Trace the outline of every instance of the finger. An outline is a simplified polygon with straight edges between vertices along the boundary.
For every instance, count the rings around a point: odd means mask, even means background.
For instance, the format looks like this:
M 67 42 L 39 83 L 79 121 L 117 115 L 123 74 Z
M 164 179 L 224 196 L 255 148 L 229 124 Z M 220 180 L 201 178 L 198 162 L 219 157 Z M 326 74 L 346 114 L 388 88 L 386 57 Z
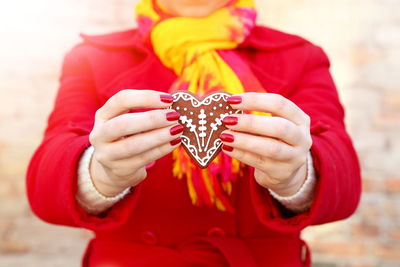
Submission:
M 271 137 L 279 139 L 283 141 L 288 144 L 295 146 L 299 144 L 303 141 L 304 137 L 300 127 L 290 121 L 286 119 L 279 117 L 273 117 L 263 116 L 251 114 L 236 114 L 224 118 L 223 121 L 227 128 L 236 131 L 245 132 L 263 136 Z M 236 118 L 238 119 L 231 119 Z
M 96 120 L 106 121 L 114 117 L 127 112 L 132 109 L 149 108 L 167 108 L 173 102 L 173 98 L 168 94 L 156 91 L 150 90 L 137 90 L 127 89 L 118 92 L 107 101 L 96 113 Z
M 173 145 L 169 143 L 161 145 L 162 146 L 155 147 L 145 152 L 140 154 L 133 157 L 122 160 L 116 161 L 114 162 L 112 167 L 119 173 L 117 175 L 121 176 L 125 176 L 129 175 L 133 171 L 139 169 L 156 160 L 163 157 L 171 152 L 178 147 L 182 143 L 178 143 Z
M 235 148 L 231 151 L 224 146 L 222 148 L 225 153 L 230 156 L 248 165 L 263 171 L 269 174 L 272 178 L 285 177 L 289 177 L 292 172 L 291 168 L 291 164 L 283 162 L 277 161 L 243 150 Z
M 242 110 L 247 110 L 264 112 L 271 113 L 275 116 L 283 117 L 292 122 L 298 125 L 309 124 L 310 120 L 309 116 L 301 110 L 298 106 L 288 99 L 278 94 L 268 93 L 244 93 L 235 95 L 230 98 L 236 100 L 231 102 L 229 97 L 228 99 L 228 103 L 236 103 L 230 105 L 234 108 Z
M 120 160 L 132 157 L 138 155 L 154 148 L 162 145 L 167 144 L 175 140 L 182 135 L 183 129 L 181 125 L 177 124 L 175 125 L 153 130 L 148 132 L 133 135 L 127 138 L 122 139 L 112 143 L 108 144 L 106 153 L 107 153 L 110 160 Z
M 277 161 L 286 161 L 291 162 L 298 157 L 299 151 L 295 148 L 280 141 L 276 139 L 266 137 L 251 135 L 251 134 L 229 131 L 223 131 L 220 137 L 223 143 L 236 149 L 238 149 L 251 152 L 251 153 Z
M 172 110 L 154 110 L 150 111 L 137 113 L 128 113 L 120 115 L 110 120 L 105 122 L 103 126 L 102 131 L 98 138 L 102 141 L 107 142 L 111 142 L 120 138 L 126 136 L 161 128 L 176 124 L 179 118 L 180 114 Z

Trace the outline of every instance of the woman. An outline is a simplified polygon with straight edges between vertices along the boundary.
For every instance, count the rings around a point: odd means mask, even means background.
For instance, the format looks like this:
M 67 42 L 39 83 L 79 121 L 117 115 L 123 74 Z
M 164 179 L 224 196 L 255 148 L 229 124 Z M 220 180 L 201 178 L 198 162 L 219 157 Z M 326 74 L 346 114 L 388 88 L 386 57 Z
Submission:
M 329 71 L 329 62 L 322 49 L 299 37 L 255 25 L 256 11 L 251 0 L 142 0 L 137 7 L 138 29 L 99 36 L 82 35 L 83 39 L 65 58 L 58 96 L 42 143 L 32 158 L 27 176 L 28 196 L 33 210 L 41 219 L 53 223 L 95 230 L 96 236 L 89 244 L 83 262 L 83 266 L 309 266 L 311 261 L 307 246 L 300 238 L 300 231 L 310 225 L 326 223 L 346 218 L 354 212 L 360 198 L 360 172 L 357 158 L 343 121 L 344 113 Z M 204 172 L 194 165 L 180 147 L 183 127 L 178 124 L 180 114 L 169 109 L 173 100 L 170 93 L 176 90 L 188 90 L 202 97 L 214 91 L 226 91 L 233 94 L 227 101 L 233 108 L 253 112 L 226 117 L 223 121 L 227 128 L 221 135 L 223 152 Z

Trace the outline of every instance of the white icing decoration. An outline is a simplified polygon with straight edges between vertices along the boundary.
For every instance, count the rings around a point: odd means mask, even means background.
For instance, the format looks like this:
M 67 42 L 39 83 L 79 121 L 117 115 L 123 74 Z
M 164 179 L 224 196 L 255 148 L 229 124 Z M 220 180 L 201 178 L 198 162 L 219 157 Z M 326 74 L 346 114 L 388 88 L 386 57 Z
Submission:
M 201 108 L 200 113 L 198 116 L 199 120 L 200 118 L 199 123 L 201 126 L 198 128 L 200 132 L 199 134 L 199 138 L 200 136 L 202 142 L 202 146 L 200 148 L 201 150 L 203 146 L 204 148 L 204 138 L 206 137 L 206 133 L 207 127 L 205 126 L 207 122 L 207 120 L 204 120 L 208 117 L 207 116 L 204 109 L 202 109 Z
M 190 138 L 182 134 L 182 143 L 188 150 L 199 164 L 204 167 L 208 164 L 211 159 L 222 144 L 221 140 L 218 137 L 211 145 L 210 142 L 214 133 L 222 124 L 222 119 L 232 113 L 232 111 L 222 114 L 215 118 L 213 122 L 208 125 L 211 129 L 206 143 L 205 141 L 207 134 L 207 115 L 204 109 L 201 109 L 198 116 L 199 120 L 199 125 L 194 125 L 192 120 L 185 115 L 180 117 L 180 122 L 192 132 L 195 136 L 197 145 L 191 143 Z M 198 100 L 190 94 L 184 91 L 180 91 L 173 94 L 174 100 L 175 102 L 181 99 L 185 101 L 190 101 L 192 106 L 196 107 L 200 107 L 201 105 L 208 106 L 223 99 L 226 100 L 231 95 L 224 93 L 211 94 L 201 101 Z M 198 154 L 205 151 L 206 155 L 202 157 Z M 242 112 L 236 109 L 235 114 L 242 113 Z M 212 109 L 217 110 L 216 105 Z M 212 116 L 215 114 L 211 113 L 208 115 Z M 224 105 L 220 104 L 220 108 Z M 192 111 L 189 115 L 193 115 Z

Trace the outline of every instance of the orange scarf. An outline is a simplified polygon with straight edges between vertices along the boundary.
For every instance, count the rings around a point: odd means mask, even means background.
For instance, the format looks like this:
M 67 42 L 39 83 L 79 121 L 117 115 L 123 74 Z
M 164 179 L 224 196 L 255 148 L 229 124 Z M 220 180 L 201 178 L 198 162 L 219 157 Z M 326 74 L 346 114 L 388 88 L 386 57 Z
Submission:
M 242 93 L 246 91 L 253 91 L 265 92 L 249 68 L 236 53 L 234 49 L 248 36 L 255 24 L 256 15 L 253 0 L 236 0 L 206 17 L 199 18 L 183 17 L 175 17 L 168 14 L 153 0 L 143 0 L 137 5 L 136 12 L 140 31 L 145 38 L 149 38 L 156 54 L 165 66 L 173 70 L 178 77 L 170 89 L 170 93 L 177 90 L 187 90 L 197 95 L 202 96 L 215 91 L 223 91 L 233 94 Z M 233 212 L 233 208 L 229 201 L 229 196 L 232 191 L 232 184 L 241 173 L 242 164 L 222 152 L 214 160 L 207 169 L 199 169 L 181 146 L 173 152 L 174 165 L 173 170 L 174 176 L 182 179 L 186 176 L 189 194 L 194 204 L 200 206 L 204 205 L 217 207 L 219 210 Z

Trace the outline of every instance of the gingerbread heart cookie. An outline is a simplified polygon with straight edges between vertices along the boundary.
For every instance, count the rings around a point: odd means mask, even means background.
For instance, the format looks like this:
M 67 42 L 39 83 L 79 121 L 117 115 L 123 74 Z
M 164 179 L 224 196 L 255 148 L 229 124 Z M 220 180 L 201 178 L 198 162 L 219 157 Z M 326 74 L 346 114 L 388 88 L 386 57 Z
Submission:
M 222 141 L 220 140 L 219 136 L 226 128 L 222 122 L 222 119 L 229 115 L 243 113 L 239 110 L 233 109 L 226 101 L 230 94 L 223 92 L 215 92 L 208 95 L 202 99 L 198 99 L 195 95 L 187 91 L 178 91 L 172 94 L 174 101 L 171 108 L 182 114 L 178 122 L 185 127 L 182 136 L 182 143 L 184 148 L 188 154 L 197 164 L 201 168 L 206 168 L 218 154 L 221 150 Z

